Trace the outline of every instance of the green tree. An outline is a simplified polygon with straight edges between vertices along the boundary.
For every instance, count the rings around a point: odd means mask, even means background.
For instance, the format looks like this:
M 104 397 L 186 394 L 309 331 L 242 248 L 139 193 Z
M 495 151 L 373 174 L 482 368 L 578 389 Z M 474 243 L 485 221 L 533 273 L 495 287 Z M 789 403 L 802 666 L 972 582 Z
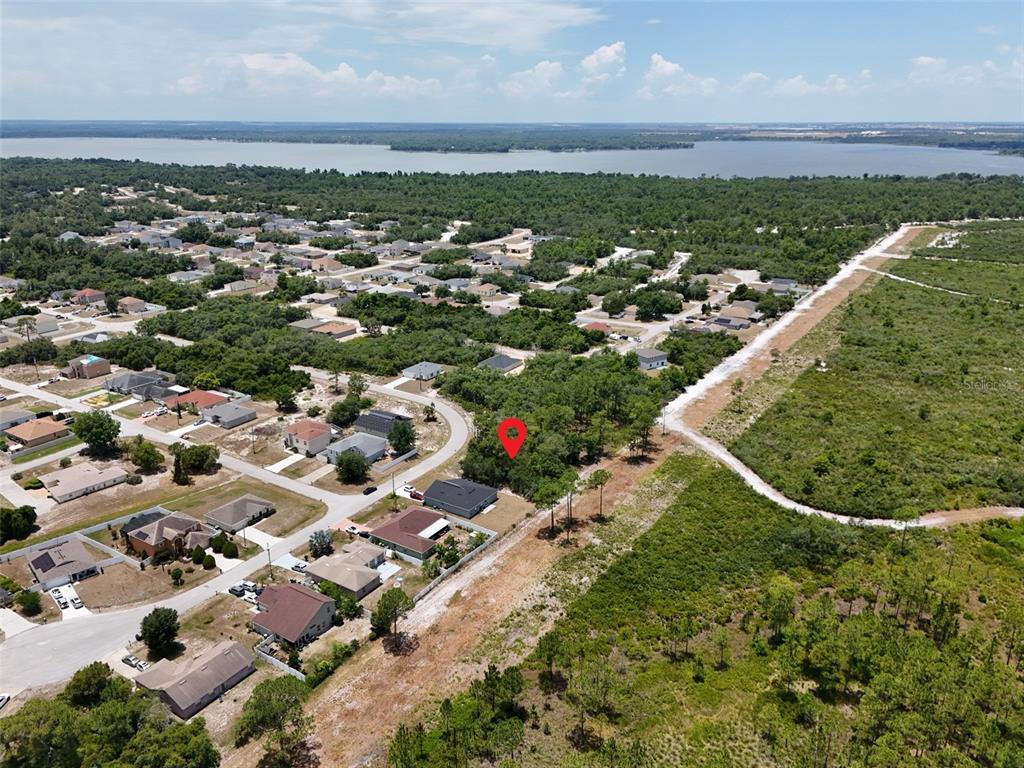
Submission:
M 152 655 L 159 656 L 165 655 L 176 647 L 179 627 L 177 610 L 163 607 L 157 607 L 144 617 L 141 623 L 140 635 Z
M 204 558 L 202 564 L 204 570 L 213 570 L 216 566 L 216 562 L 215 557 L 211 554 L 207 554 Z
M 76 711 L 64 701 L 35 698 L 28 701 L 17 713 L 0 719 L 0 750 L 5 768 L 80 768 L 81 764 L 78 754 L 79 739 L 82 729 Z
M 309 546 L 310 554 L 315 558 L 327 556 L 333 552 L 333 538 L 330 531 L 326 530 L 319 530 L 314 532 L 310 535 L 309 542 Z
M 233 541 L 229 540 L 224 543 L 222 550 L 222 555 L 226 558 L 234 559 L 239 557 L 239 550 L 237 544 Z
M 412 599 L 401 589 L 397 587 L 392 587 L 383 593 L 377 605 L 372 612 L 370 621 L 371 627 L 378 635 L 391 634 L 397 633 L 398 621 L 406 615 L 414 606 Z
M 309 692 L 309 686 L 289 674 L 265 680 L 257 684 L 243 706 L 241 714 L 235 725 L 235 746 L 240 746 L 265 733 L 283 730 L 291 717 L 298 711 Z
M 783 575 L 778 575 L 772 578 L 762 599 L 762 606 L 773 633 L 773 639 L 778 640 L 784 629 L 788 626 L 796 612 L 796 587 L 790 579 Z
M 172 584 L 175 586 L 181 586 L 184 582 L 183 578 L 184 574 L 183 570 L 180 568 L 175 568 L 170 571 L 170 576 L 172 580 Z
M 173 462 L 173 470 L 172 479 L 175 484 L 180 485 L 190 485 L 190 480 L 189 475 L 185 472 L 184 465 L 181 453 L 173 450 L 174 446 L 172 446 Z
M 151 443 L 140 438 L 136 444 L 131 449 L 130 457 L 133 464 L 143 473 L 151 473 L 157 471 L 163 463 L 164 459 L 162 453 Z
M 391 445 L 393 450 L 399 455 L 403 455 L 412 450 L 416 442 L 416 433 L 411 420 L 400 419 L 395 421 L 388 433 L 388 440 Z
M 365 482 L 369 473 L 369 463 L 363 454 L 355 450 L 350 450 L 340 453 L 336 462 L 336 473 L 339 480 L 344 483 L 355 484 Z
M 191 554 L 192 563 L 196 565 L 201 565 L 206 555 L 205 548 L 197 544 L 194 548 Z
M 24 590 L 17 594 L 15 601 L 19 607 L 22 614 L 26 616 L 34 616 L 39 614 L 42 609 L 40 596 L 38 592 L 31 592 Z
M 72 427 L 74 434 L 86 444 L 90 453 L 98 455 L 110 454 L 114 451 L 117 438 L 120 432 L 120 425 L 110 414 L 104 411 L 97 410 L 78 414 Z
M 598 518 L 603 520 L 603 488 L 612 478 L 611 474 L 608 470 L 602 469 L 597 469 L 591 474 L 587 480 L 587 489 L 599 489 L 599 509 Z
M 212 390 L 218 388 L 221 384 L 220 378 L 215 373 L 208 371 L 203 371 L 196 374 L 193 378 L 191 383 L 193 388 L 204 390 Z
M 37 518 L 37 514 L 34 507 L 25 505 L 14 508 L 0 507 L 0 545 L 10 540 L 22 539 L 28 536 L 34 528 Z
M 81 708 L 91 708 L 105 701 L 116 699 L 127 699 L 131 689 L 130 682 L 119 676 L 115 677 L 109 666 L 103 662 L 93 662 L 75 673 L 66 685 L 60 697 L 73 706 Z

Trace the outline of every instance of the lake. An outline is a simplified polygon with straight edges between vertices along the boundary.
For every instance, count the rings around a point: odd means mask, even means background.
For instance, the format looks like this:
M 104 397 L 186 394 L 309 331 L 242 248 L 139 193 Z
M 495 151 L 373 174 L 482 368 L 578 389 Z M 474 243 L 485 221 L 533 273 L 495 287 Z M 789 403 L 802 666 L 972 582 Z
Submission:
M 993 152 L 879 144 L 836 144 L 788 141 L 698 142 L 693 149 L 665 150 L 607 150 L 567 153 L 536 151 L 480 154 L 465 153 L 399 152 L 382 145 L 361 145 L 132 138 L 0 138 L 0 157 L 27 156 L 50 158 L 102 158 L 196 165 L 248 164 L 310 169 L 333 169 L 350 174 L 361 171 L 466 173 L 532 171 L 646 174 L 685 177 L 828 176 L 892 175 L 931 176 L 953 172 L 981 174 L 1024 174 L 1024 157 L 998 155 Z

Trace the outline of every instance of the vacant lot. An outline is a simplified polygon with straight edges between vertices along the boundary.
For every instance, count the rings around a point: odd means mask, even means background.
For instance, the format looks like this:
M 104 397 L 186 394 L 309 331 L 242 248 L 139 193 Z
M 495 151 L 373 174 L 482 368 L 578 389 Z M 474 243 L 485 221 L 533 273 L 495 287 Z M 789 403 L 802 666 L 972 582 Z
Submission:
M 975 261 L 988 261 L 1024 264 L 1024 248 L 1020 247 L 1024 239 L 1024 222 L 1016 221 L 984 221 L 964 224 L 957 227 L 955 234 L 943 236 L 937 245 L 947 247 L 932 247 L 914 251 L 917 256 Z
M 899 510 L 917 512 L 998 505 L 1021 506 L 1024 499 L 1024 313 L 1006 304 L 957 297 L 943 292 L 884 279 L 869 291 L 856 295 L 843 310 L 838 327 L 842 344 L 825 358 L 825 370 L 810 369 L 731 446 L 734 453 L 784 494 L 819 508 L 865 517 L 893 517 Z M 988 281 L 988 266 L 958 262 L 960 284 L 968 289 Z M 916 262 L 899 266 L 911 273 L 919 267 Z
M 954 260 L 918 259 L 893 262 L 888 269 L 892 274 L 937 287 L 986 298 L 1020 303 L 1024 303 L 1024 264 L 988 262 L 978 262 L 967 265 Z
M 161 567 L 151 568 L 141 571 L 128 564 L 121 563 L 106 567 L 103 573 L 80 582 L 75 589 L 89 609 L 96 611 L 112 608 L 116 610 L 130 605 L 146 603 L 168 596 L 174 592 L 191 588 L 219 573 L 217 569 L 206 571 L 200 566 L 194 566 L 190 563 L 173 562 Z M 183 572 L 183 584 L 177 587 L 173 585 L 169 572 L 175 568 L 181 568 Z M 103 543 L 111 545 L 110 539 L 100 538 Z

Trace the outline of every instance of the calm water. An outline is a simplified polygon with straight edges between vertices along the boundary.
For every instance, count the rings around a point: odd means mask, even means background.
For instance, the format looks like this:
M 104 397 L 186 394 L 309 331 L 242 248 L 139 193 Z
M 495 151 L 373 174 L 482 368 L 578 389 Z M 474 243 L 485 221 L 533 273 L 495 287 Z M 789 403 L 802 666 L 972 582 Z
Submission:
M 310 169 L 336 169 L 347 174 L 362 171 L 472 173 L 528 170 L 591 173 L 596 172 L 667 175 L 681 177 L 714 176 L 729 177 L 891 174 L 930 176 L 952 172 L 987 174 L 1024 174 L 1024 157 L 1002 156 L 990 152 L 890 145 L 822 144 L 806 142 L 700 142 L 691 150 L 621 150 L 562 153 L 535 151 L 498 154 L 395 152 L 382 145 L 305 144 L 297 143 L 241 143 L 207 140 L 91 138 L 0 139 L 0 157 L 27 156 L 50 158 L 104 158 L 198 165 L 248 164 Z

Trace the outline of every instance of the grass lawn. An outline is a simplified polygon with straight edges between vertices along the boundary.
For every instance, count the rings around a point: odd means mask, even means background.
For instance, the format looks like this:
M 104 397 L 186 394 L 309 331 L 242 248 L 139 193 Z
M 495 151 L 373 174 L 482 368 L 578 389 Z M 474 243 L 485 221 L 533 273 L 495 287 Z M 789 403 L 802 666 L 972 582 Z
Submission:
M 1024 503 L 1024 311 L 983 299 L 968 299 L 921 287 L 884 279 L 839 308 L 841 343 L 826 359 L 827 371 L 810 369 L 731 446 L 734 453 L 784 494 L 819 508 L 864 517 L 892 517 L 900 510 L 918 512 Z M 987 284 L 991 265 L 953 261 L 962 287 Z M 904 272 L 931 268 L 929 262 L 900 264 Z
M 40 447 L 26 450 L 18 453 L 12 460 L 12 464 L 19 464 L 24 463 L 59 452 L 65 449 L 76 445 L 80 445 L 82 441 L 74 435 L 71 435 Z
M 257 524 L 258 529 L 275 536 L 284 535 L 311 522 L 327 510 L 324 504 L 249 478 L 244 477 L 225 484 L 179 498 L 163 505 L 170 509 L 184 512 L 202 518 L 210 511 L 244 494 L 252 494 L 273 503 L 276 510 L 275 514 Z

